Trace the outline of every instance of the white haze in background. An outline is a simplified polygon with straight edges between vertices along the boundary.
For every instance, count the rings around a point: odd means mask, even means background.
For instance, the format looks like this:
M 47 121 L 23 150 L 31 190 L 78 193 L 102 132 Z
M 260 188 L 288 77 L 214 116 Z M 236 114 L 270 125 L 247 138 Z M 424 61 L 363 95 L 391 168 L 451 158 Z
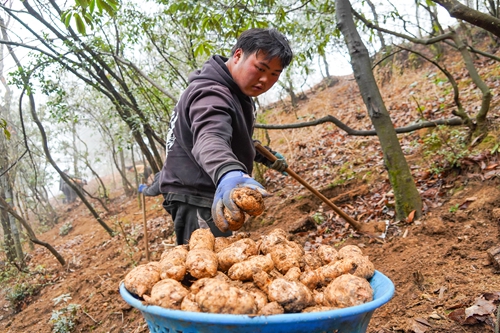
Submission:
M 323 80 L 326 75 L 322 59 L 316 59 L 311 63 L 310 74 L 306 79 L 299 75 L 293 76 L 295 93 L 299 94 L 310 89 Z M 327 56 L 328 68 L 330 76 L 343 76 L 352 74 L 350 59 L 345 47 L 330 52 Z M 100 151 L 105 151 L 102 139 L 94 128 L 80 124 L 79 129 L 80 136 L 84 139 L 88 146 L 97 152 L 89 158 L 92 162 Z M 398 0 L 392 2 L 402 16 L 410 22 L 415 20 L 415 11 L 414 0 Z M 280 85 L 276 84 L 273 88 L 259 98 L 260 105 L 266 105 L 287 97 Z M 99 156 L 102 161 L 93 166 L 100 176 L 113 173 L 118 175 L 110 156 Z M 71 157 L 59 154 L 51 149 L 54 158 L 62 170 L 68 168 L 72 169 Z M 438 16 L 443 27 L 456 24 L 456 20 L 450 17 L 446 10 L 438 6 Z M 376 35 L 369 44 L 366 34 L 359 31 L 371 55 L 377 52 L 380 47 L 379 41 Z M 381 22 L 384 14 L 392 10 L 392 6 L 387 5 L 387 1 L 373 1 Z M 366 4 L 362 6 L 362 1 L 352 1 L 352 6 L 359 12 L 363 12 L 367 18 L 373 19 L 373 15 Z M 6 56 L 5 63 L 5 75 L 11 71 L 16 70 L 16 66 L 5 50 L 3 51 Z M 21 33 L 23 27 L 15 27 L 16 22 L 11 22 L 10 32 L 12 40 L 21 40 L 17 35 Z M 28 61 L 27 50 L 19 47 L 14 49 L 21 63 Z M 49 188 L 53 195 L 61 194 L 58 189 L 59 175 L 54 171 L 55 182 Z M 427 14 L 420 10 L 420 24 L 430 29 L 430 21 Z M 400 40 L 385 34 L 384 38 L 387 45 L 402 42 Z M 393 21 L 388 21 L 385 25 L 379 21 L 380 25 L 390 29 L 397 29 L 404 32 L 400 27 L 395 26 Z M 417 36 L 416 21 L 409 30 Z M 39 95 L 35 95 L 39 104 L 44 103 L 44 98 Z M 83 176 L 90 182 L 91 176 L 89 169 Z M 4 96 L 4 88 L 0 85 L 0 96 Z M 84 150 L 83 145 L 79 144 L 77 149 Z M 13 104 L 18 101 L 15 96 Z M 141 160 L 137 156 L 136 161 Z M 129 160 L 126 164 L 132 164 Z
M 343 76 L 352 74 L 352 67 L 350 61 L 350 57 L 345 46 L 332 52 L 327 55 L 328 68 L 330 76 Z M 311 73 L 304 82 L 304 77 L 297 77 L 296 75 L 294 85 L 297 94 L 310 89 L 323 80 L 326 75 L 322 60 L 316 58 L 311 67 Z M 415 0 L 396 0 L 392 2 L 398 13 L 408 21 L 407 29 L 417 37 L 419 38 L 415 20 Z M 383 15 L 392 11 L 393 7 L 389 5 L 387 1 L 372 1 L 376 8 L 379 19 L 379 25 L 388 29 L 393 29 L 405 33 L 402 26 L 398 27 L 389 19 L 385 25 L 382 21 Z M 277 84 L 258 99 L 263 106 L 277 101 L 281 98 L 286 98 L 282 88 Z M 457 21 L 453 18 L 451 18 L 445 9 L 438 5 L 438 17 L 444 29 L 450 26 L 456 25 Z M 359 31 L 362 38 L 371 55 L 379 51 L 381 45 L 378 36 L 374 36 L 371 42 L 367 41 L 367 36 L 363 32 Z M 363 1 L 351 1 L 352 7 L 359 12 L 364 14 L 368 19 L 373 20 L 373 15 L 366 3 L 362 5 Z M 429 16 L 423 9 L 419 9 L 420 21 L 420 25 L 426 27 L 429 31 L 431 27 Z M 401 39 L 384 34 L 385 43 L 388 45 L 400 43 Z

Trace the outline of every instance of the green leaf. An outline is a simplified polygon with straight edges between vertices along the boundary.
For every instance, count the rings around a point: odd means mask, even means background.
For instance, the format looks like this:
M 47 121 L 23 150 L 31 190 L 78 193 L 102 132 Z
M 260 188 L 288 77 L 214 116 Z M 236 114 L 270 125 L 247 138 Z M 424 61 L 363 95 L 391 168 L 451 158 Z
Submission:
M 72 16 L 72 13 L 69 12 L 69 14 L 68 12 L 65 18 L 65 21 L 64 22 L 67 29 L 70 25 L 71 20 Z
M 102 8 L 109 14 L 107 15 L 114 16 L 115 14 L 115 8 L 112 6 L 107 2 L 103 1 L 102 4 Z
M 500 147 L 500 143 L 496 143 L 496 144 L 491 151 L 492 156 L 495 152 L 498 152 Z
M 82 35 L 86 35 L 86 28 L 84 22 L 81 17 L 78 13 L 75 13 L 74 15 L 75 21 L 77 28 L 78 32 L 82 34 Z
M 119 2 L 116 0 L 108 0 L 107 4 L 108 3 L 113 9 L 115 13 L 117 11 L 119 6 Z
M 80 6 L 81 6 L 83 10 L 82 12 L 86 12 L 85 11 L 88 6 L 89 5 L 88 0 L 79 0 L 80 2 Z
M 96 0 L 90 0 L 89 5 L 89 10 L 91 14 L 93 13 L 95 8 Z
M 194 55 L 196 56 L 200 55 L 203 51 L 203 46 L 204 45 L 200 44 L 194 49 Z
M 92 15 L 88 12 L 87 11 L 84 15 L 84 19 L 86 24 L 90 26 L 90 27 L 92 30 L 94 26 L 93 25 L 93 20 Z
M 96 0 L 96 4 L 98 8 L 100 14 L 102 14 L 103 10 L 103 0 Z
M 5 135 L 7 139 L 9 139 L 11 138 L 11 134 L 8 130 L 7 127 L 7 123 L 5 119 L 0 118 L 0 127 L 3 128 L 4 135 Z

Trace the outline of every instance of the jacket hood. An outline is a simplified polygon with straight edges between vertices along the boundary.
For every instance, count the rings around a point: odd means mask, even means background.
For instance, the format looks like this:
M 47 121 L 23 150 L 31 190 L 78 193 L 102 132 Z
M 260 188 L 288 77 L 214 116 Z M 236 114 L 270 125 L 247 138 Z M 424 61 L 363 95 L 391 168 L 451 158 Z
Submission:
M 248 98 L 248 96 L 244 94 L 233 79 L 225 63 L 229 59 L 219 55 L 214 55 L 205 62 L 201 69 L 199 69 L 191 73 L 188 78 L 188 82 L 191 83 L 196 80 L 201 80 L 206 79 L 218 82 L 227 87 L 234 93 L 239 96 Z

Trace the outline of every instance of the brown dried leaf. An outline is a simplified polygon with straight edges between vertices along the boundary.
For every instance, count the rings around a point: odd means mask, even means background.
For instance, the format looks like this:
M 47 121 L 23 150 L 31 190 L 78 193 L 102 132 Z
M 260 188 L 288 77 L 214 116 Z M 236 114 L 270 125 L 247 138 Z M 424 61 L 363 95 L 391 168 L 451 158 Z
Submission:
M 411 329 L 414 333 L 423 333 L 427 332 L 430 327 L 424 324 L 423 324 L 416 320 L 418 318 L 416 318 L 412 320 Z
M 421 317 L 418 317 L 413 319 L 421 324 L 425 325 L 429 327 L 433 327 L 432 326 L 426 319 Z
M 413 210 L 408 216 L 406 220 L 407 223 L 411 223 L 413 222 L 416 210 Z
M 492 170 L 484 173 L 484 178 L 487 180 L 492 178 L 498 175 L 500 175 L 500 171 L 498 170 Z
M 478 323 L 478 321 L 474 316 L 466 318 L 465 317 L 465 310 L 464 308 L 460 308 L 450 313 L 448 316 L 451 320 L 455 321 L 463 325 L 472 325 Z
M 490 293 L 485 293 L 481 296 L 483 297 L 487 300 L 492 301 L 499 301 L 500 299 L 500 292 L 492 292 Z
M 467 207 L 468 207 L 470 203 L 474 202 L 476 199 L 477 201 L 477 197 L 470 197 L 466 199 L 465 200 L 462 204 L 459 205 L 459 209 L 467 209 Z
M 477 297 L 473 305 L 465 309 L 465 314 L 466 318 L 468 318 L 474 316 L 479 316 L 488 315 L 494 313 L 496 309 L 496 307 L 493 303 L 493 301 L 488 301 L 481 297 Z
M 487 165 L 489 166 L 485 167 L 485 170 L 490 170 L 494 169 L 498 166 L 500 165 L 499 163 L 494 163 L 496 164 Z

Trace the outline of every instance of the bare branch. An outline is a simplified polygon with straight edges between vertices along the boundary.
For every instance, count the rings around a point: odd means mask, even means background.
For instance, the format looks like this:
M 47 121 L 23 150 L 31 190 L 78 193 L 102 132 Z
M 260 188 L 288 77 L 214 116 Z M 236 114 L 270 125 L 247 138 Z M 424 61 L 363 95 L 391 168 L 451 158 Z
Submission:
M 275 125 L 265 124 L 256 124 L 254 128 L 271 129 L 288 129 L 301 128 L 319 125 L 325 123 L 334 123 L 339 128 L 349 135 L 356 136 L 376 136 L 376 130 L 356 130 L 351 128 L 335 117 L 330 115 L 329 115 L 313 121 L 290 124 Z M 408 133 L 419 129 L 433 127 L 440 125 L 457 126 L 464 125 L 465 123 L 461 118 L 452 118 L 450 119 L 445 119 L 430 121 L 419 122 L 405 127 L 395 128 L 396 133 L 400 134 L 403 133 Z
M 373 23 L 360 14 L 353 10 L 352 11 L 353 15 L 364 23 L 367 27 L 387 33 L 397 37 L 405 39 L 418 44 L 428 45 L 436 43 L 443 40 L 452 38 L 453 32 L 449 32 L 432 38 L 426 39 L 416 38 L 412 36 L 396 32 L 379 26 Z
M 454 93 L 454 101 L 457 107 L 458 111 L 455 111 L 455 115 L 456 115 L 463 119 L 464 123 L 471 127 L 472 123 L 471 120 L 468 116 L 459 98 L 459 92 L 458 85 L 453 77 L 450 72 L 443 67 L 438 63 L 419 52 L 402 46 L 398 46 L 399 48 L 418 55 L 429 62 L 436 66 L 440 71 L 444 73 L 447 78 L 452 86 Z
M 175 103 L 177 103 L 177 98 L 164 89 L 133 63 L 118 56 L 118 55 L 114 54 L 104 53 L 106 54 L 113 57 L 115 59 L 121 63 L 122 63 L 132 68 L 141 76 L 150 83 L 156 88 L 162 92 L 168 97 Z

